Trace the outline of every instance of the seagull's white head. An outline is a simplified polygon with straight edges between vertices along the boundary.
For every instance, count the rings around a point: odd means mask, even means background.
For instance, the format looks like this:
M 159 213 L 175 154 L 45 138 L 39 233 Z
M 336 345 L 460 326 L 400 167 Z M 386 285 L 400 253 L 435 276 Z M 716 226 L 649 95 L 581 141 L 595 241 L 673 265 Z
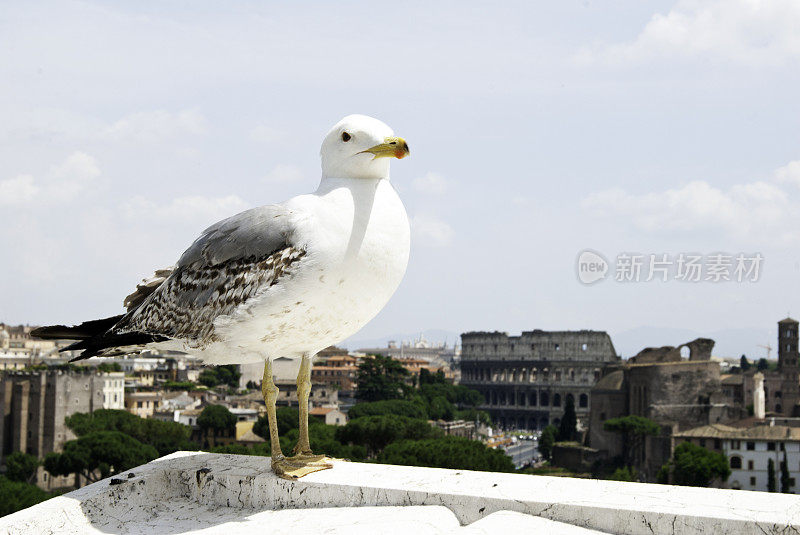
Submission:
M 384 123 L 374 118 L 362 115 L 350 115 L 341 120 L 332 128 L 323 141 L 320 153 L 323 177 L 376 179 L 389 177 L 389 163 L 391 158 L 401 159 L 409 154 L 409 149 L 405 140 L 399 137 L 395 137 L 393 131 Z

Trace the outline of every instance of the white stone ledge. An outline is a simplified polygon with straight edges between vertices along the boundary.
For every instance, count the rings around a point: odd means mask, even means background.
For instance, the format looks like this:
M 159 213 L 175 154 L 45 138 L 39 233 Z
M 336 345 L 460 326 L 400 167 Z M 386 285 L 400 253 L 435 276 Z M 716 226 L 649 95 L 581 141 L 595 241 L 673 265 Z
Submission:
M 266 533 L 389 533 L 496 533 L 501 529 L 535 533 L 590 533 L 594 530 L 620 534 L 685 533 L 800 533 L 800 497 L 794 495 L 565 478 L 341 462 L 330 470 L 313 473 L 297 481 L 280 480 L 269 470 L 269 458 L 192 452 L 180 452 L 154 461 L 111 480 L 105 480 L 0 519 L 0 533 Z

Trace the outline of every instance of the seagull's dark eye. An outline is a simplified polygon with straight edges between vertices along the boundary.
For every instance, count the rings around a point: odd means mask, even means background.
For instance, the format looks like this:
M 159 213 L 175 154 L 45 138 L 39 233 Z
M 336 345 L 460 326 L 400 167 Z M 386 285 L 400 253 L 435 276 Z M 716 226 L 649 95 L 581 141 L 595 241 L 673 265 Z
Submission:
M 341 137 L 343 142 L 347 142 L 351 139 L 351 135 L 349 133 L 345 132 L 343 132 Z

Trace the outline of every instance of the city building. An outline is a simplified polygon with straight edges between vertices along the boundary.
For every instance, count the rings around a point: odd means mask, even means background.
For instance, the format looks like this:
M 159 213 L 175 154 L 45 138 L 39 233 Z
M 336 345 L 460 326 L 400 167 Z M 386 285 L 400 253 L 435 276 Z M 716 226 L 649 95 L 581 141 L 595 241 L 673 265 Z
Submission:
M 14 354 L 20 356 L 33 356 L 42 357 L 57 354 L 58 345 L 57 341 L 49 340 L 41 340 L 32 338 L 30 332 L 35 328 L 34 326 L 22 325 L 14 326 L 0 323 L 0 353 Z
M 163 395 L 161 392 L 136 392 L 128 394 L 125 400 L 125 410 L 142 418 L 147 418 L 152 416 L 159 409 Z
M 778 356 L 777 369 L 760 370 L 763 375 L 765 402 L 765 411 L 767 416 L 800 416 L 800 372 L 798 346 L 798 321 L 791 318 L 786 318 L 778 322 Z M 750 369 L 743 372 L 722 375 L 723 390 L 729 402 L 749 414 L 754 408 L 755 374 L 759 372 L 753 364 Z
M 334 355 L 318 357 L 311 371 L 311 378 L 312 384 L 319 385 L 326 385 L 330 387 L 338 389 L 341 395 L 353 396 L 356 388 L 356 381 L 359 358 L 345 354 Z
M 20 451 L 42 458 L 48 453 L 61 451 L 65 442 L 76 437 L 65 424 L 65 418 L 76 413 L 89 413 L 101 408 L 119 408 L 124 402 L 124 378 L 122 372 L 102 373 L 79 371 L 48 370 L 28 372 L 4 372 L 0 377 L 0 414 L 2 418 L 0 429 L 0 459 L 4 460 L 11 452 Z M 37 474 L 37 483 L 46 490 L 68 486 L 74 483 L 68 478 L 52 478 L 41 468 Z
M 347 415 L 336 407 L 315 407 L 309 410 L 310 416 L 317 418 L 328 425 L 338 425 L 336 426 L 346 425 L 348 420 Z
M 359 348 L 354 352 L 359 355 L 374 355 L 378 354 L 397 359 L 407 358 L 412 359 L 421 359 L 437 366 L 451 366 L 457 358 L 459 354 L 459 349 L 455 346 L 450 346 L 446 342 L 442 343 L 430 342 L 421 335 L 414 340 L 397 342 L 395 341 L 389 341 L 386 347 Z
M 785 458 L 790 476 L 788 484 L 790 492 L 797 492 L 796 478 L 800 470 L 800 428 L 781 425 L 773 425 L 762 423 L 741 427 L 719 424 L 713 424 L 678 432 L 673 437 L 673 448 L 683 442 L 690 442 L 724 455 L 728 461 L 731 471 L 730 477 L 721 485 L 727 488 L 762 491 L 768 491 L 768 464 L 771 459 L 774 464 L 774 473 L 776 488 L 780 491 L 780 467 Z
M 568 399 L 572 398 L 578 419 L 587 420 L 591 407 L 590 396 L 591 388 L 600 379 L 602 370 L 606 365 L 620 362 L 608 333 L 600 331 L 549 331 L 536 330 L 522 332 L 520 336 L 510 336 L 501 332 L 470 332 L 461 335 L 461 383 L 482 393 L 486 401 L 479 408 L 490 413 L 493 422 L 503 428 L 540 429 L 551 423 L 559 423 Z

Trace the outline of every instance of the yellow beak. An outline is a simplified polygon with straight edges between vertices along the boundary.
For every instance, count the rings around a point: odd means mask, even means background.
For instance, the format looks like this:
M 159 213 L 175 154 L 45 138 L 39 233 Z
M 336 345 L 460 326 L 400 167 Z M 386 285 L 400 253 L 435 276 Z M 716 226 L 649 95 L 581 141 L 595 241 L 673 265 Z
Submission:
M 410 154 L 408 145 L 404 139 L 400 137 L 386 137 L 384 142 L 361 152 L 373 154 L 374 159 L 385 157 L 394 157 L 401 159 Z

